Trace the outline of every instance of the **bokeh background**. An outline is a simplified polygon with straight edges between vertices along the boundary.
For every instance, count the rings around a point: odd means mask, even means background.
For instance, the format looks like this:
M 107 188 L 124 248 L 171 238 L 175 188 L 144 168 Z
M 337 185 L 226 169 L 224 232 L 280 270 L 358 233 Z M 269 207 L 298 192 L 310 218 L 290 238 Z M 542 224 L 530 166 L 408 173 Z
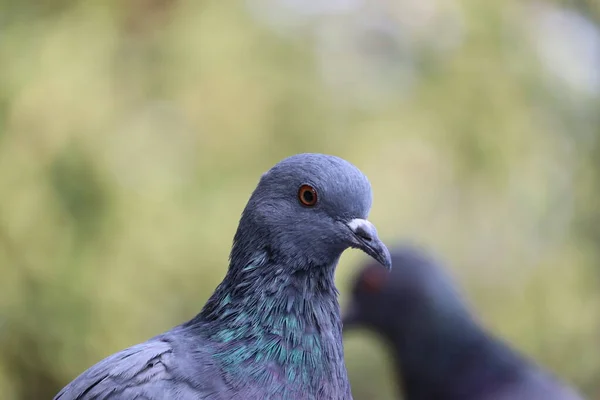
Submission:
M 0 0 L 0 391 L 3 400 L 50 399 L 63 385 L 104 356 L 155 335 L 195 315 L 226 272 L 229 248 L 241 211 L 261 173 L 285 156 L 300 152 L 323 152 L 342 156 L 360 167 L 372 181 L 375 197 L 371 218 L 388 244 L 405 238 L 427 245 L 446 260 L 482 320 L 494 331 L 593 399 L 600 398 L 600 7 L 598 0 L 561 1 L 400 0 L 232 0 L 228 1 L 156 0 L 20 1 Z M 347 337 L 345 344 L 355 399 L 396 399 L 386 348 L 373 334 L 358 332 Z M 351 250 L 343 256 L 337 275 L 342 303 L 363 255 Z

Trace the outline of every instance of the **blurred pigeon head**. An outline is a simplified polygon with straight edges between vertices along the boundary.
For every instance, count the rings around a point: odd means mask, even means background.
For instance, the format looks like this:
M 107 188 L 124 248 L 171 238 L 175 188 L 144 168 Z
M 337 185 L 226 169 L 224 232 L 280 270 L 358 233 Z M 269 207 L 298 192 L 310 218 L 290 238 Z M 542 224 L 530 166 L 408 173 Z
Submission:
M 374 263 L 368 263 L 360 272 L 353 283 L 351 300 L 344 315 L 344 331 L 362 327 L 375 331 L 387 338 L 396 341 L 400 338 L 409 339 L 429 334 L 438 335 L 456 327 L 463 328 L 465 323 L 470 324 L 472 318 L 467 305 L 452 278 L 443 268 L 439 260 L 420 247 L 408 243 L 396 246 L 393 250 L 391 256 L 394 268 L 390 273 Z

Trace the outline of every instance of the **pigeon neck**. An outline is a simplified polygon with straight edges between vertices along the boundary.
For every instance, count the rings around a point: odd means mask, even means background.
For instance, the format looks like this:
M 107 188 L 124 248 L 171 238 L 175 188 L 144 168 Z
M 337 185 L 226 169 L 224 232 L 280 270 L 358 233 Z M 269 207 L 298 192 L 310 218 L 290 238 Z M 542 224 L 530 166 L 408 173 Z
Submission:
M 350 393 L 343 358 L 340 313 L 334 281 L 334 271 L 337 261 L 331 265 L 290 269 L 271 259 L 268 253 L 262 252 L 240 266 L 233 260 L 227 275 L 197 318 L 210 339 L 218 343 L 218 350 L 215 355 L 234 383 L 242 386 L 252 382 L 258 383 L 274 382 L 286 396 L 302 398 L 328 398 L 335 399 L 341 394 L 348 398 Z
M 515 364 L 513 355 L 497 341 L 486 334 L 467 313 L 450 316 L 453 320 L 439 320 L 439 315 L 432 318 L 438 325 L 434 327 L 427 327 L 427 316 L 422 318 L 423 326 L 419 327 L 418 323 L 414 323 L 407 334 L 407 327 L 399 327 L 393 336 L 389 337 L 395 352 L 398 371 L 408 398 L 434 399 L 443 397 L 450 399 L 467 399 L 481 391 L 490 390 L 490 385 L 502 384 L 514 379 Z M 403 337 L 398 333 L 403 331 Z

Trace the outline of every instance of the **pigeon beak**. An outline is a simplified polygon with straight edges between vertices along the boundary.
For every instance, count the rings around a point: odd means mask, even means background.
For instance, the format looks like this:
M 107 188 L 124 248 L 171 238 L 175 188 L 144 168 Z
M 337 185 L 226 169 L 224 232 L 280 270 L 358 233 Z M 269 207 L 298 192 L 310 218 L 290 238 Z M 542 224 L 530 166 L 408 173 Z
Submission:
M 344 333 L 358 327 L 360 324 L 360 315 L 357 306 L 352 301 L 347 307 L 343 314 L 342 321 L 342 329 Z
M 375 226 L 366 219 L 352 219 L 347 225 L 353 234 L 353 239 L 352 247 L 360 249 L 390 270 L 392 265 L 391 257 L 388 249 L 379 238 Z

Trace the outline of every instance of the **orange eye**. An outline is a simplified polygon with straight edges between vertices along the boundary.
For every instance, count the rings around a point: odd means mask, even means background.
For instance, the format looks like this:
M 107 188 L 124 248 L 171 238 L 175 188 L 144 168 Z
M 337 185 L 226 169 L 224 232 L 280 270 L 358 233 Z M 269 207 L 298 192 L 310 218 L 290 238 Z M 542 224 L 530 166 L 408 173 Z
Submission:
M 317 202 L 318 197 L 315 189 L 309 185 L 305 184 L 300 187 L 298 193 L 298 198 L 301 204 L 305 206 L 310 207 L 314 206 Z
M 371 293 L 375 293 L 380 291 L 385 282 L 386 277 L 387 273 L 378 266 L 376 267 L 366 270 L 361 280 L 361 285 L 365 291 Z

